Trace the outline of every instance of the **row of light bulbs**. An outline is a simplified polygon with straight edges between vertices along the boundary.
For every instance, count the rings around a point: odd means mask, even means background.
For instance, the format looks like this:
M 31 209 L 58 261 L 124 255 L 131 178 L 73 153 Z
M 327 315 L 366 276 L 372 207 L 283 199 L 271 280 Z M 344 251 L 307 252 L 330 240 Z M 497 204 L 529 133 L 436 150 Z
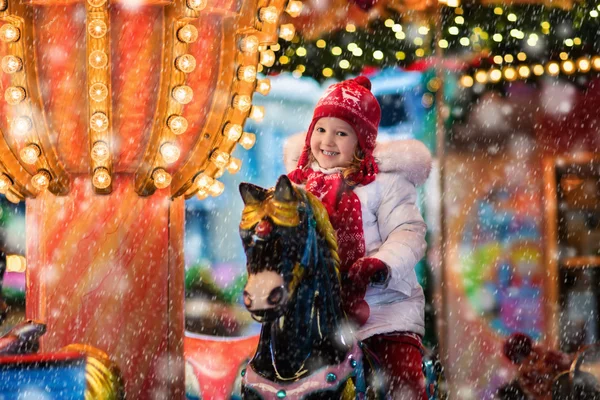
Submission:
M 591 58 L 583 57 L 575 61 L 567 59 L 559 63 L 555 61 L 548 62 L 544 65 L 541 64 L 513 66 L 507 66 L 502 69 L 496 68 L 492 68 L 488 70 L 478 70 L 472 75 L 463 75 L 460 80 L 460 84 L 464 87 L 471 87 L 476 83 L 482 84 L 491 83 L 496 83 L 504 79 L 508 81 L 514 81 L 518 79 L 528 79 L 531 75 L 538 76 L 547 75 L 554 76 L 558 76 L 561 72 L 567 75 L 578 73 L 587 73 L 592 70 L 596 71 L 600 71 L 600 56 L 595 56 Z
M 196 192 L 197 197 L 202 200 L 209 196 L 218 197 L 224 190 L 224 184 L 218 179 L 226 170 L 233 175 L 241 169 L 242 161 L 232 156 L 229 152 L 219 149 L 215 149 L 210 156 L 210 161 L 216 168 L 214 176 L 206 171 L 197 174 L 193 181 L 193 188 Z M 251 55 L 258 53 L 258 63 L 265 67 L 271 67 L 277 59 L 273 50 L 261 45 L 258 37 L 253 34 L 248 34 L 239 41 L 239 50 L 246 54 Z M 247 151 L 255 145 L 256 135 L 249 132 L 243 132 L 243 125 L 229 121 L 224 124 L 223 135 L 228 141 L 238 143 Z M 253 105 L 251 95 L 238 93 L 233 96 L 232 106 L 243 115 L 259 122 L 263 120 L 265 115 L 264 107 Z M 263 95 L 267 95 L 272 87 L 268 79 L 257 79 L 257 65 L 241 65 L 237 71 L 237 79 L 246 83 L 255 84 L 254 90 Z M 258 13 L 259 19 L 262 24 L 276 25 L 279 19 L 279 14 L 277 8 L 273 6 L 261 7 Z M 279 37 L 290 42 L 295 37 L 295 29 L 293 24 L 284 24 L 279 27 Z M 302 1 L 292 0 L 287 3 L 285 11 L 292 17 L 298 16 L 302 10 Z

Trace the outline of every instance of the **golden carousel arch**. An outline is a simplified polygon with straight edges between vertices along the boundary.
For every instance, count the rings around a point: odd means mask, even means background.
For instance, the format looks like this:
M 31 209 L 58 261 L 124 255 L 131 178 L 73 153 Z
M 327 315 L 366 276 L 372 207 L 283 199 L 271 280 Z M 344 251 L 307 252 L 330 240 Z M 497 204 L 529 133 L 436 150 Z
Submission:
M 275 56 L 268 46 L 276 44 L 279 36 L 290 41 L 294 35 L 294 25 L 278 23 L 282 12 L 298 16 L 303 3 L 293 0 L 118 0 L 0 0 L 0 87 L 4 95 L 0 102 L 0 192 L 13 202 L 27 201 L 27 317 L 46 322 L 49 331 L 42 339 L 42 351 L 56 351 L 72 343 L 90 344 L 113 356 L 122 371 L 128 398 L 150 398 L 152 393 L 164 393 L 166 398 L 183 398 L 183 266 L 184 198 L 218 196 L 225 188 L 218 178 L 226 171 L 236 173 L 242 162 L 230 155 L 238 144 L 249 150 L 256 138 L 242 129 L 247 117 L 261 118 L 264 110 L 251 104 L 254 92 L 266 95 L 271 87 L 267 79 L 256 78 L 260 64 L 271 65 Z

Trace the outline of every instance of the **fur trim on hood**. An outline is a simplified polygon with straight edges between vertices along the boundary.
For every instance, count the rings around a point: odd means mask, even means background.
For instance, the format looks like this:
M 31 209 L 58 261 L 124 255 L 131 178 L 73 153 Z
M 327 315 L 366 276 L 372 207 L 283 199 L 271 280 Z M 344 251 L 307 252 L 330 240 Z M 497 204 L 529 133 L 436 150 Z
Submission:
M 431 170 L 432 160 L 431 154 L 425 145 L 419 140 L 400 140 L 377 143 L 373 154 L 381 172 L 394 172 L 401 173 L 416 186 L 423 184 L 428 177 Z M 284 165 L 288 173 L 295 169 L 305 141 L 305 133 L 299 133 L 289 137 L 284 144 Z

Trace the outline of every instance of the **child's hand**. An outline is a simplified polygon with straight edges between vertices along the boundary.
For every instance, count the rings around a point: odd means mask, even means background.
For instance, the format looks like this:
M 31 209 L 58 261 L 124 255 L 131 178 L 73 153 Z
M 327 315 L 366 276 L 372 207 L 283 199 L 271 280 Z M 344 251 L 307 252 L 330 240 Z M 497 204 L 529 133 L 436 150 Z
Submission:
M 375 258 L 367 258 L 358 259 L 351 267 L 342 283 L 343 305 L 345 310 L 349 317 L 361 326 L 365 324 L 369 317 L 370 313 L 370 309 L 364 298 L 369 283 L 375 279 L 379 282 L 385 282 L 389 274 L 387 265 L 380 260 Z
M 363 288 L 365 292 L 369 283 L 382 283 L 386 282 L 389 276 L 389 268 L 384 262 L 376 258 L 366 257 L 357 260 L 351 267 L 348 273 L 348 279 L 356 286 Z

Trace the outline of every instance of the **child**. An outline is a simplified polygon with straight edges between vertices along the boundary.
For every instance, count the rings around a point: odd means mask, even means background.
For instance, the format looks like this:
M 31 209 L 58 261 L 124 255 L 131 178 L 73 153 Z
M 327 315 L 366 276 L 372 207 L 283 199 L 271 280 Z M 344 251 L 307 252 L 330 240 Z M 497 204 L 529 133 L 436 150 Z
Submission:
M 416 195 L 415 185 L 423 183 L 429 174 L 431 157 L 425 146 L 418 141 L 399 141 L 383 147 L 379 145 L 375 151 L 377 131 L 381 115 L 380 106 L 370 90 L 370 81 L 365 77 L 360 77 L 332 85 L 318 102 L 295 169 L 288 174 L 293 183 L 302 185 L 321 200 L 326 207 L 337 235 L 343 280 L 342 287 L 344 306 L 348 315 L 360 325 L 357 335 L 378 357 L 390 379 L 390 393 L 397 399 L 426 399 L 422 369 L 421 338 L 424 334 L 424 296 L 413 268 L 424 255 L 426 226 L 415 203 Z M 294 144 L 290 142 L 286 147 L 286 166 L 292 162 L 289 152 Z

